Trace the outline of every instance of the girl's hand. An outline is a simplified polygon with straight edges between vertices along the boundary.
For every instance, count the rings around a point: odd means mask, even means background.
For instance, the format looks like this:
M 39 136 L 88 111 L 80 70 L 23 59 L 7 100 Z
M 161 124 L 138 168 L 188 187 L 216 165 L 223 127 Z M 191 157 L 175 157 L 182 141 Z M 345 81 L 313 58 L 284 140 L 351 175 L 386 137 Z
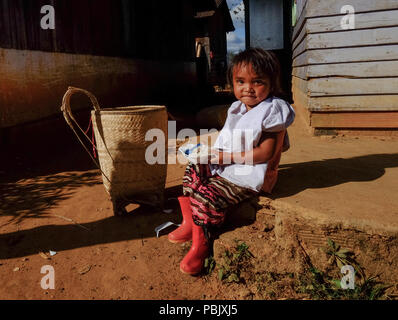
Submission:
M 227 152 L 221 152 L 216 150 L 212 150 L 211 155 L 210 162 L 211 164 L 220 165 L 227 165 L 232 163 L 232 154 Z
M 213 150 L 211 151 L 210 160 L 210 164 L 212 164 L 216 165 L 220 164 L 220 157 L 222 160 L 222 152 L 216 151 L 217 150 Z
M 241 164 L 252 165 L 265 163 L 269 161 L 272 157 L 275 151 L 277 136 L 282 133 L 264 133 L 260 142 L 260 145 L 252 150 L 244 152 L 237 152 L 231 153 L 227 152 L 223 152 L 220 150 L 214 149 L 210 150 L 213 157 L 210 157 L 210 163 L 220 165 Z

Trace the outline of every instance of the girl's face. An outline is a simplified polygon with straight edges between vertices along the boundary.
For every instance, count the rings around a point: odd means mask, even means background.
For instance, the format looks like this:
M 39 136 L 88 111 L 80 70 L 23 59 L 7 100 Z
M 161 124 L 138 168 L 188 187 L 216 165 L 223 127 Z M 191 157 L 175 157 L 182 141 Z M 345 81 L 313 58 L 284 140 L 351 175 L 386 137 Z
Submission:
M 267 99 L 270 94 L 271 88 L 271 84 L 268 78 L 261 77 L 257 75 L 253 69 L 251 64 L 247 65 L 242 64 L 235 67 L 233 73 L 233 77 L 234 93 L 237 99 L 246 105 L 249 110 L 253 108 L 263 101 Z

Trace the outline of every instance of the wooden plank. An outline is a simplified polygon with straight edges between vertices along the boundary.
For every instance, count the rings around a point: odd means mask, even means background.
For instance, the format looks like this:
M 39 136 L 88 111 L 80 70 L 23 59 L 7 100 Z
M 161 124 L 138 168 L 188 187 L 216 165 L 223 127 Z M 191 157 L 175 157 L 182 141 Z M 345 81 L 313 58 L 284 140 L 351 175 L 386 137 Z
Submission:
M 293 67 L 315 64 L 335 63 L 354 62 L 376 61 L 387 60 L 398 60 L 398 45 L 388 45 L 384 46 L 372 46 L 364 47 L 344 48 L 313 50 L 307 51 L 294 58 L 293 63 Z
M 8 41 L 8 36 L 6 22 L 5 24 L 6 20 L 5 19 L 7 15 L 6 14 L 5 5 L 4 1 L 0 1 L 0 30 L 2 30 L 2 32 L 0 32 L 0 46 L 3 47 L 7 47 Z
M 39 50 L 41 49 L 40 42 L 40 21 L 42 16 L 40 12 L 41 7 L 39 2 L 34 1 L 24 1 L 24 6 L 25 14 L 24 19 L 26 26 L 30 26 L 26 30 L 27 43 L 26 47 L 21 49 Z M 35 12 L 38 14 L 33 14 Z
M 363 29 L 398 26 L 398 10 L 390 10 L 388 11 L 369 12 L 363 13 L 355 13 L 355 30 Z M 311 18 L 307 20 L 307 33 L 340 31 L 342 30 L 341 25 L 341 20 L 344 15 L 327 17 L 315 18 Z
M 341 129 L 337 128 L 331 129 L 314 128 L 311 133 L 315 136 L 329 135 L 348 136 L 353 136 L 357 137 L 361 136 L 372 137 L 378 137 L 382 138 L 389 137 L 398 137 L 398 130 L 395 128 L 390 129 L 380 128 L 363 128 Z
M 309 72 L 309 67 L 311 66 L 302 66 L 300 67 L 294 67 L 292 70 L 292 76 L 305 80 L 308 80 L 309 76 L 308 74 Z
M 346 63 L 333 64 L 313 65 L 293 68 L 293 75 L 302 79 L 306 80 L 310 78 L 327 77 L 335 77 L 358 78 L 387 77 L 393 77 L 398 76 L 398 61 L 381 61 L 377 62 Z
M 102 45 L 98 43 L 93 43 L 93 40 L 96 36 L 92 33 L 100 33 L 110 46 L 112 43 L 111 38 L 107 33 L 99 31 L 99 26 L 96 26 L 100 20 L 93 20 L 92 16 L 94 12 L 101 12 L 103 4 L 94 8 L 93 9 L 91 1 L 81 1 L 79 10 L 73 10 L 73 17 L 68 17 L 63 11 L 59 10 L 60 15 L 63 15 L 62 20 L 71 20 L 71 30 L 64 30 L 66 36 L 70 38 L 68 42 L 68 46 L 71 46 L 74 53 L 83 53 L 88 54 L 98 52 L 103 53 L 106 51 L 99 51 Z M 105 17 L 101 20 L 101 25 L 105 23 Z M 65 27 L 60 25 L 58 29 Z M 109 16 L 112 13 L 108 12 Z M 68 10 L 69 12 L 69 8 L 64 8 Z M 110 16 L 107 20 L 111 19 Z
M 18 25 L 18 21 L 16 21 L 16 12 L 15 3 L 11 3 L 8 8 L 9 20 L 9 28 L 11 43 L 11 47 L 16 48 L 18 48 L 18 38 L 20 29 L 19 29 Z
M 310 97 L 321 96 L 352 95 L 361 95 L 365 94 L 369 95 L 380 94 L 398 94 L 398 78 L 385 78 L 363 79 L 353 79 L 335 78 L 331 77 L 329 78 L 317 78 L 307 81 L 297 78 L 296 82 L 305 82 L 308 89 L 308 93 Z
M 343 0 L 335 0 L 331 1 L 319 0 L 308 0 L 307 7 L 306 17 L 326 16 L 333 15 L 339 15 L 341 12 L 341 8 L 346 5 L 350 5 L 354 7 L 356 13 L 366 12 L 371 11 L 378 11 L 385 10 L 398 9 L 398 1 L 394 0 L 349 0 L 351 1 Z
M 394 128 L 398 128 L 398 96 L 378 96 L 366 97 L 362 96 L 352 97 L 332 97 L 310 98 L 294 85 L 293 87 L 294 106 L 296 113 L 303 117 L 306 123 L 312 127 L 317 128 Z M 375 105 L 384 101 L 395 103 L 395 112 L 390 112 L 386 110 L 382 112 L 376 108 L 371 111 L 371 102 Z M 325 108 L 317 110 L 313 108 L 316 103 L 328 106 L 335 105 L 331 109 Z M 344 108 L 350 104 L 358 106 L 356 109 Z M 370 108 L 362 110 L 360 108 L 365 106 Z M 327 112 L 313 112 L 315 111 L 329 111 Z
M 398 95 L 367 95 L 365 96 L 350 96 L 328 97 L 313 97 L 307 98 L 307 106 L 308 110 L 313 111 L 383 111 L 398 111 Z M 302 94 L 300 90 L 293 88 L 299 92 L 294 94 Z
M 355 15 L 355 30 L 364 29 L 384 27 L 389 27 L 398 26 L 398 10 L 389 10 L 391 11 L 369 12 Z M 342 31 L 341 24 L 342 15 L 339 16 L 335 16 L 316 18 L 308 18 L 304 27 L 301 31 L 298 37 L 294 40 L 293 45 L 294 50 L 300 43 L 307 34 L 323 32 L 329 32 Z
M 311 126 L 317 128 L 387 128 L 392 129 L 398 128 L 398 112 L 342 112 L 338 113 L 311 113 Z
M 346 0 L 323 1 L 325 0 L 308 0 L 305 7 L 297 21 L 296 25 L 293 30 L 293 34 L 292 38 L 294 42 L 294 48 L 302 40 L 302 36 L 298 41 L 296 41 L 305 24 L 310 18 L 317 17 L 322 17 L 321 20 L 330 15 L 338 16 L 338 20 L 343 16 L 341 13 L 341 8 L 346 5 L 351 5 L 354 7 L 356 16 L 362 13 L 374 11 L 384 11 L 398 9 L 398 1 L 394 0 L 380 0 L 376 1 L 372 0 L 350 0 L 348 4 Z M 364 20 L 373 20 L 365 17 Z M 361 16 L 359 20 L 362 20 Z
M 299 18 L 298 17 L 295 27 L 294 25 L 293 31 L 292 40 L 295 40 L 300 32 L 301 32 L 304 27 L 305 24 L 307 19 L 306 17 L 307 15 L 306 11 L 306 7 L 305 7 L 302 13 Z
M 297 97 L 305 104 L 307 109 L 311 111 L 398 111 L 398 94 L 384 95 L 364 95 L 348 96 L 350 95 L 342 96 L 312 96 L 310 90 L 314 80 L 308 81 L 303 80 L 296 77 L 292 78 L 293 98 Z
M 17 28 L 18 29 L 14 31 L 17 33 L 17 48 L 24 49 L 28 48 L 27 47 L 27 39 L 26 30 L 28 29 L 26 25 L 26 22 L 24 18 L 25 14 L 24 5 L 25 4 L 20 1 L 14 1 L 14 17 L 16 22 Z
M 303 40 L 293 51 L 293 59 L 300 55 L 308 50 L 308 34 Z
M 295 88 L 299 90 L 304 94 L 308 96 L 308 81 L 306 80 L 301 79 L 297 77 L 293 76 L 292 79 L 292 84 Z
M 309 80 L 304 80 L 294 76 L 292 78 L 292 85 L 306 95 L 311 98 L 315 97 L 346 96 L 364 95 L 368 96 L 379 96 L 380 101 L 387 99 L 384 103 L 384 108 L 389 108 L 389 110 L 397 110 L 398 106 L 398 78 L 386 78 L 364 79 L 325 78 L 317 78 Z M 365 103 L 366 99 L 365 97 L 360 102 Z M 370 97 L 369 97 L 368 106 L 372 101 Z M 373 100 L 373 103 L 378 101 L 377 100 Z
M 297 38 L 293 41 L 292 46 L 292 50 L 296 49 L 298 45 L 302 42 L 307 35 L 307 31 L 306 22 L 303 27 L 299 33 L 298 32 Z
M 297 18 L 298 20 L 301 16 L 304 10 L 307 3 L 307 0 L 297 0 L 297 4 L 296 11 Z
M 2 32 L 0 32 L 1 36 L 2 42 L 0 45 L 5 47 L 6 48 L 11 48 L 13 44 L 12 38 L 13 36 L 11 21 L 11 11 L 10 4 L 6 1 L 2 1 L 2 7 L 0 13 Z
M 381 28 L 361 30 L 353 30 L 342 32 L 335 32 L 315 34 L 309 34 L 296 48 L 293 52 L 293 57 L 295 57 L 307 50 L 314 49 L 336 48 L 343 47 L 367 46 L 380 45 L 385 45 L 398 43 L 398 27 L 392 27 L 390 28 Z
M 55 51 L 55 43 L 56 29 L 54 30 L 49 29 L 45 30 L 43 30 L 40 26 L 40 22 L 39 22 L 43 16 L 43 15 L 39 14 L 41 15 L 34 14 L 35 11 L 31 12 L 27 12 L 31 16 L 32 16 L 33 21 L 40 20 L 36 22 L 38 23 L 33 24 L 34 28 L 37 33 L 37 43 L 32 44 L 40 50 L 45 51 Z M 55 7 L 55 23 L 57 20 L 57 12 Z M 38 8 L 36 12 L 39 13 L 40 9 Z M 29 47 L 23 49 L 25 49 L 26 50 L 30 48 Z M 75 14 L 77 12 L 80 10 L 76 10 Z

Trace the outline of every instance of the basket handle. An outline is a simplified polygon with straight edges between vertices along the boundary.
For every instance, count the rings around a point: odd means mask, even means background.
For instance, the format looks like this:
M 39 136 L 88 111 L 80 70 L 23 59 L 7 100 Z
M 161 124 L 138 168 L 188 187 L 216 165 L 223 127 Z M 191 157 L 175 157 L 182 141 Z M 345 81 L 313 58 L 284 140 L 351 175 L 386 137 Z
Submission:
M 73 94 L 78 93 L 82 93 L 86 95 L 90 98 L 93 107 L 96 111 L 100 111 L 100 107 L 98 102 L 95 96 L 90 92 L 86 90 L 78 88 L 73 87 L 69 87 L 65 94 L 63 98 L 62 103 L 61 110 L 67 123 L 75 134 L 82 145 L 98 168 L 106 179 L 110 182 L 110 179 L 106 175 L 101 168 L 99 163 L 95 160 L 91 153 L 87 148 L 76 131 L 74 125 L 75 124 L 81 132 L 87 139 L 92 146 L 97 149 L 95 144 L 91 140 L 80 126 L 76 120 L 73 116 L 70 106 L 70 99 Z
M 88 96 L 92 102 L 93 106 L 96 111 L 99 111 L 100 109 L 98 101 L 94 95 L 88 91 L 83 89 L 72 87 L 68 87 L 68 89 L 65 94 L 62 101 L 61 111 L 62 111 L 67 122 L 70 126 L 72 125 L 71 121 L 75 122 L 77 125 L 77 123 L 72 114 L 72 112 L 70 106 L 70 99 L 73 94 L 78 93 L 82 93 Z

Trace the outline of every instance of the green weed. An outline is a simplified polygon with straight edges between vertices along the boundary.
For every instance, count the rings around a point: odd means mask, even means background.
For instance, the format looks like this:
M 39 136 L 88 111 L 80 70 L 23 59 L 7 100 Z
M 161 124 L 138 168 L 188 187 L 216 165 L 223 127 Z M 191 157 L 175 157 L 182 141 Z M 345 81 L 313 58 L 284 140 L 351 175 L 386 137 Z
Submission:
M 216 266 L 216 262 L 213 256 L 209 256 L 209 257 L 205 259 L 204 266 L 203 274 L 206 275 L 210 275 L 214 270 Z
M 232 252 L 228 250 L 224 252 L 221 263 L 219 264 L 218 273 L 218 277 L 220 281 L 225 281 L 229 283 L 238 283 L 242 281 L 241 275 L 243 271 L 247 270 L 250 265 L 250 260 L 253 256 L 248 247 L 247 244 L 235 239 L 236 245 Z
M 330 239 L 328 239 L 328 247 L 323 250 L 330 256 L 329 261 L 330 265 L 337 265 L 338 269 L 335 275 L 344 276 L 340 272 L 341 268 L 346 265 L 352 266 L 355 271 L 355 289 L 343 289 L 341 285 L 341 280 L 332 277 L 317 269 L 310 263 L 306 274 L 300 276 L 297 285 L 297 291 L 301 293 L 309 294 L 312 299 L 333 300 L 337 299 L 346 300 L 368 300 L 387 299 L 386 291 L 390 286 L 375 280 L 379 277 L 377 276 L 367 278 L 361 266 L 355 261 L 353 253 L 346 249 L 342 248 Z
M 363 270 L 359 264 L 358 264 L 354 258 L 354 253 L 347 249 L 344 249 L 340 246 L 335 243 L 332 239 L 328 238 L 327 242 L 328 246 L 322 250 L 327 253 L 326 254 L 330 256 L 328 261 L 330 265 L 336 264 L 340 271 L 342 267 L 346 265 L 351 265 L 356 272 L 356 274 L 361 280 L 365 280 L 365 275 Z

